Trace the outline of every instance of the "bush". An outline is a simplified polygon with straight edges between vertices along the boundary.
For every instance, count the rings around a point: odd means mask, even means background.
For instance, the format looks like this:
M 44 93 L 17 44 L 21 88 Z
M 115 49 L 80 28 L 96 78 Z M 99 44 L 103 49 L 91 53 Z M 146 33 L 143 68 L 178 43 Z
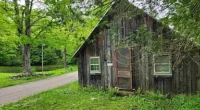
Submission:
M 36 68 L 34 67 L 31 68 L 31 73 L 35 73 L 36 72 Z
M 49 66 L 44 66 L 43 69 L 43 71 L 50 71 L 53 70 L 63 68 L 63 65 L 47 65 Z M 39 72 L 41 72 L 42 70 L 42 66 L 34 66 L 36 71 Z
M 19 73 L 23 71 L 23 67 L 18 67 L 4 66 L 0 66 L 0 73 Z

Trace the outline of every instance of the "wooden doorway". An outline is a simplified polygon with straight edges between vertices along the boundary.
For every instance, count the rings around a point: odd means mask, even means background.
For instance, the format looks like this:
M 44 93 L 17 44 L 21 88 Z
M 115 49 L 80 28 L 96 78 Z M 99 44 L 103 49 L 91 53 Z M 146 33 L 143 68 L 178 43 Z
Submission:
M 132 76 L 131 61 L 131 49 L 126 48 L 122 48 L 120 49 L 116 49 L 115 52 L 115 59 L 114 63 L 115 61 L 116 77 L 116 87 L 118 87 L 120 89 L 132 90 Z

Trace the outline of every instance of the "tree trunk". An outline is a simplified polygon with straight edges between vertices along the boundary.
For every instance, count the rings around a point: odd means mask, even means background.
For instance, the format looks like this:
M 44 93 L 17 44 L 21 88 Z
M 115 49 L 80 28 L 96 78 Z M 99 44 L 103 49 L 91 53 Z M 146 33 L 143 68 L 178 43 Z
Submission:
M 63 52 L 64 62 L 64 68 L 66 71 L 67 66 L 66 57 L 66 47 L 65 47 Z
M 31 75 L 31 71 L 29 70 L 31 70 L 31 66 L 30 53 L 31 49 L 30 51 L 31 45 L 29 44 L 24 44 L 24 48 L 23 52 L 24 58 L 23 56 L 24 64 L 24 74 L 27 75 Z M 26 26 L 25 30 L 25 34 L 27 38 L 28 36 L 30 39 L 31 35 L 31 26 L 30 24 L 31 20 L 30 22 L 31 8 L 33 6 L 30 6 L 30 2 L 29 0 L 25 0 L 25 28 Z
M 23 55 L 24 65 L 24 74 L 27 75 L 31 75 L 31 71 L 29 70 L 31 70 L 31 66 L 30 53 L 30 45 L 29 44 L 25 44 L 24 47 L 23 51 L 24 57 Z

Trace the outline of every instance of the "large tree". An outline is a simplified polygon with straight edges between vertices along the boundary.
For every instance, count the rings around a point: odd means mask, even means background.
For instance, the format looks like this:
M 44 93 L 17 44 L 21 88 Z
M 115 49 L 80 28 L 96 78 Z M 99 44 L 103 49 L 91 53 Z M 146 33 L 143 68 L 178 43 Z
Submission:
M 19 52 L 17 43 L 19 43 L 19 39 L 16 35 L 14 29 L 15 31 L 16 26 L 14 22 L 10 19 L 10 14 L 12 14 L 13 13 L 11 9 L 11 5 L 5 5 L 5 2 L 2 2 L 0 1 L 0 19 L 0 25 L 1 23 L 0 30 L 1 30 L 0 33 L 0 65 L 15 65 L 17 63 L 19 64 L 20 62 L 20 57 L 18 57 L 19 53 L 17 52 Z M 12 59 L 17 59 L 13 61 Z M 19 62 L 17 62 L 18 60 Z
M 87 18 L 86 15 L 88 15 L 88 9 L 91 7 L 86 4 L 92 2 L 90 1 L 86 2 L 79 0 L 70 0 L 66 1 L 60 0 L 56 0 L 58 1 L 46 1 L 46 4 L 53 10 L 48 13 L 54 13 L 53 15 L 51 14 L 51 17 L 56 18 L 57 22 L 58 20 L 58 24 L 55 28 L 54 26 L 54 30 L 47 34 L 51 34 L 51 37 L 48 37 L 52 39 L 53 40 L 48 40 L 49 44 L 58 49 L 64 50 L 63 51 L 63 61 L 64 67 L 66 70 L 67 66 L 67 60 L 71 59 L 72 56 L 75 51 L 80 45 L 85 38 L 87 37 L 91 30 L 94 26 L 97 21 L 96 19 L 91 19 L 92 17 L 90 16 L 91 18 Z M 60 43 L 52 43 L 52 41 L 58 42 Z
M 26 75 L 31 75 L 31 58 L 30 60 L 31 52 L 31 46 L 40 43 L 42 44 L 46 41 L 43 39 L 48 39 L 48 36 L 45 36 L 45 33 L 48 33 L 50 29 L 54 27 L 52 26 L 66 25 L 65 21 L 66 21 L 72 16 L 77 14 L 77 18 L 74 17 L 74 19 L 79 19 L 78 14 L 74 13 L 78 11 L 73 11 L 73 9 L 71 6 L 72 1 L 63 1 L 62 5 L 59 1 L 53 1 L 45 0 L 47 1 L 33 0 L 25 0 L 19 3 L 19 1 L 17 0 L 8 1 L 10 0 L 5 0 L 3 1 L 4 5 L 5 6 L 1 7 L 4 12 L 7 12 L 9 6 L 13 12 L 9 14 L 9 16 L 14 22 L 16 26 L 17 34 L 17 35 L 20 39 L 21 47 L 23 62 L 24 71 L 22 72 Z M 36 4 L 41 4 L 42 2 L 43 4 L 42 8 L 40 8 L 36 7 Z M 73 13 L 73 15 L 72 14 L 68 13 Z M 51 3 L 50 5 L 48 4 Z M 35 7 L 37 8 L 32 8 Z
M 33 38 L 32 31 L 32 27 L 40 20 L 48 16 L 44 15 L 46 14 L 41 15 L 41 14 L 34 15 L 36 14 L 32 14 L 33 8 L 34 0 L 24 0 L 24 5 L 20 5 L 18 2 L 18 0 L 14 0 L 11 2 L 13 2 L 15 14 L 13 18 L 14 21 L 17 26 L 17 34 L 20 39 L 26 42 L 22 42 L 22 51 L 23 65 L 24 69 L 23 73 L 26 75 L 30 75 L 31 73 L 31 61 L 30 56 L 31 52 L 31 39 Z M 43 31 L 41 28 L 41 32 L 37 32 L 39 33 L 34 37 L 40 36 L 38 35 Z M 43 12 L 44 14 L 44 11 Z
M 57 41 L 60 46 L 64 52 L 64 64 L 66 68 L 66 53 L 72 53 L 71 47 L 79 45 L 81 43 L 70 43 L 75 42 L 79 39 L 84 39 L 87 30 L 88 34 L 90 30 L 86 28 L 90 25 L 86 25 L 85 19 L 89 14 L 89 18 L 91 18 L 91 12 L 101 12 L 101 8 L 96 11 L 96 4 L 101 5 L 101 1 L 97 2 L 93 2 L 89 1 L 85 2 L 82 0 L 25 0 L 20 2 L 19 0 L 2 0 L 3 6 L 0 8 L 6 13 L 8 13 L 8 9 L 13 12 L 9 13 L 9 18 L 15 23 L 15 27 L 17 34 L 16 34 L 20 40 L 22 54 L 24 71 L 22 72 L 26 75 L 31 75 L 31 58 L 30 60 L 31 52 L 31 47 L 34 45 L 42 44 L 50 42 L 54 45 Z M 56 38 L 60 37 L 60 40 L 52 41 L 50 41 L 51 34 L 49 34 L 55 27 L 59 27 L 55 37 Z M 34 4 L 42 4 L 44 5 L 39 8 Z M 83 32 L 83 35 L 80 33 Z M 105 13 L 105 8 L 104 11 Z M 103 14 L 98 14 L 101 15 Z M 97 20 L 92 20 L 95 21 Z

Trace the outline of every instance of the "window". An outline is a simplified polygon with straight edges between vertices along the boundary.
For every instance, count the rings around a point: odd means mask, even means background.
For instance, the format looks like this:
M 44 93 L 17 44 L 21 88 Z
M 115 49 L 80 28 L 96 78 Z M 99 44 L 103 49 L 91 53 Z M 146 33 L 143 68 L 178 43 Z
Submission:
M 100 58 L 98 57 L 90 57 L 90 73 L 100 73 Z
M 165 53 L 160 56 L 153 55 L 154 59 L 154 75 L 172 75 L 171 68 L 171 57 L 169 53 Z

